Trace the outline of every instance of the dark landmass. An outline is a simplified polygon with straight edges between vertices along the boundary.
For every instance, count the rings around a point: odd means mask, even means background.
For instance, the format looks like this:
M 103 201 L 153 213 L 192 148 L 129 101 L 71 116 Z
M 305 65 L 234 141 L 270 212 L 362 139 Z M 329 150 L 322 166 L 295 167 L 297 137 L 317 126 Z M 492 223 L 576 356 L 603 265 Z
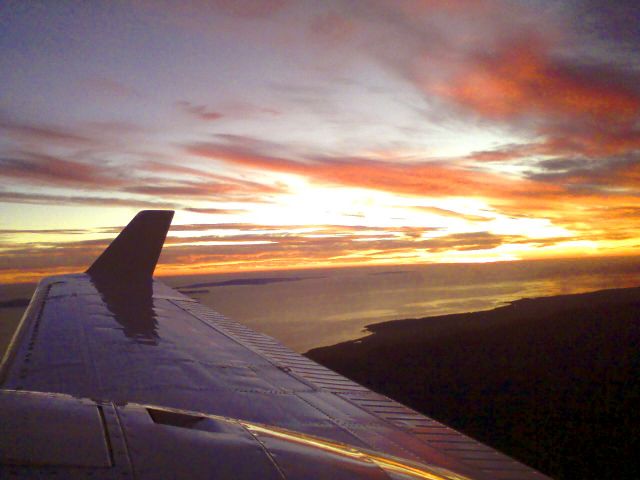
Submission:
M 12 299 L 4 301 L 0 301 L 0 309 L 7 308 L 27 307 L 31 299 L 27 298 L 18 298 L 16 299 Z
M 194 294 L 202 294 L 209 293 L 209 290 L 205 289 L 193 289 L 193 290 L 181 288 L 180 291 L 180 293 L 187 295 Z
M 362 339 L 308 351 L 309 357 L 374 390 L 389 396 L 508 454 L 554 478 L 561 479 L 640 478 L 640 464 L 637 454 L 640 450 L 640 287 L 534 299 L 524 299 L 490 311 L 379 323 L 367 327 L 373 334 Z
M 196 283 L 177 287 L 178 290 L 198 288 L 207 287 L 233 286 L 252 285 L 264 285 L 272 283 L 289 282 L 305 280 L 311 278 L 319 278 L 317 277 L 273 277 L 271 278 L 245 278 L 214 282 Z

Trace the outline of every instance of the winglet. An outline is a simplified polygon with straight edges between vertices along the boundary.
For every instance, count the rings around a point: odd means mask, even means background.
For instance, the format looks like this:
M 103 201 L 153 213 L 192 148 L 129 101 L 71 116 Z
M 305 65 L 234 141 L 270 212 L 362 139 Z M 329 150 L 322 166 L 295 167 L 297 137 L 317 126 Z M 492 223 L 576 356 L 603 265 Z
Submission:
M 151 279 L 165 240 L 174 212 L 169 210 L 146 210 L 138 213 L 95 261 L 86 272 L 93 277 L 101 280 L 114 281 L 123 281 Z

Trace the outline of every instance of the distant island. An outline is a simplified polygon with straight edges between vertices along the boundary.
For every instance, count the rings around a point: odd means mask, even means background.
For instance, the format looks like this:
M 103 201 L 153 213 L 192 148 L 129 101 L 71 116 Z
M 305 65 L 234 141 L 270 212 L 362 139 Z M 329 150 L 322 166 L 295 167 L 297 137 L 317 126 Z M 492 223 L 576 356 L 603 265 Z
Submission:
M 640 463 L 637 459 L 640 441 L 640 288 L 604 290 L 590 293 L 520 300 L 494 310 L 387 322 L 367 326 L 370 336 L 328 347 L 313 349 L 306 353 L 312 359 L 372 389 L 389 396 L 508 454 L 556 479 L 640 478 Z
M 265 285 L 273 283 L 288 282 L 295 282 L 317 277 L 261 277 L 259 278 L 243 278 L 220 281 L 197 283 L 176 287 L 177 290 L 182 291 L 185 289 L 193 289 L 205 287 L 239 286 L 248 286 Z

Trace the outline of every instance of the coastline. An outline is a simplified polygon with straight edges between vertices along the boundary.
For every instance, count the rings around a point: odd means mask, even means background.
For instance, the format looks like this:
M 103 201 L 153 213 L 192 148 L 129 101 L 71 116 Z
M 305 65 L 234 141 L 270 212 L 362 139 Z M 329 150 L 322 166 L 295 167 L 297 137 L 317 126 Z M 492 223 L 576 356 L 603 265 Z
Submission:
M 639 478 L 640 468 L 634 459 L 639 443 L 637 429 L 640 400 L 640 287 L 521 300 L 487 311 L 384 322 L 366 326 L 371 335 L 331 346 L 312 349 L 306 354 L 313 360 L 457 429 L 514 457 L 555 478 Z

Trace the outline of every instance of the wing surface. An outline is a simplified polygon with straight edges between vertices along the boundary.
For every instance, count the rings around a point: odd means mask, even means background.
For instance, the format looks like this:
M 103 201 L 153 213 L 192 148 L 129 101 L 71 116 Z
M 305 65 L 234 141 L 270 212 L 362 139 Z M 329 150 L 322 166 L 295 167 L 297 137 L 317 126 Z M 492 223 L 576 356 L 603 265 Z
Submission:
M 136 262 L 136 256 L 125 250 L 132 248 L 144 250 L 149 241 L 140 241 L 136 220 L 114 241 L 116 254 L 109 256 L 107 250 L 87 273 L 49 277 L 40 282 L 0 369 L 2 389 L 14 391 L 55 393 L 117 405 L 132 403 L 197 412 L 279 428 L 448 469 L 468 478 L 493 479 L 543 479 L 543 475 L 465 436 L 386 397 L 369 390 L 285 347 L 275 340 L 229 319 L 151 278 L 148 258 L 159 256 L 158 237 L 164 239 L 168 225 L 166 213 L 144 212 L 135 218 L 149 226 L 167 224 L 155 229 L 152 252 L 140 253 L 148 275 L 138 275 L 120 267 Z

